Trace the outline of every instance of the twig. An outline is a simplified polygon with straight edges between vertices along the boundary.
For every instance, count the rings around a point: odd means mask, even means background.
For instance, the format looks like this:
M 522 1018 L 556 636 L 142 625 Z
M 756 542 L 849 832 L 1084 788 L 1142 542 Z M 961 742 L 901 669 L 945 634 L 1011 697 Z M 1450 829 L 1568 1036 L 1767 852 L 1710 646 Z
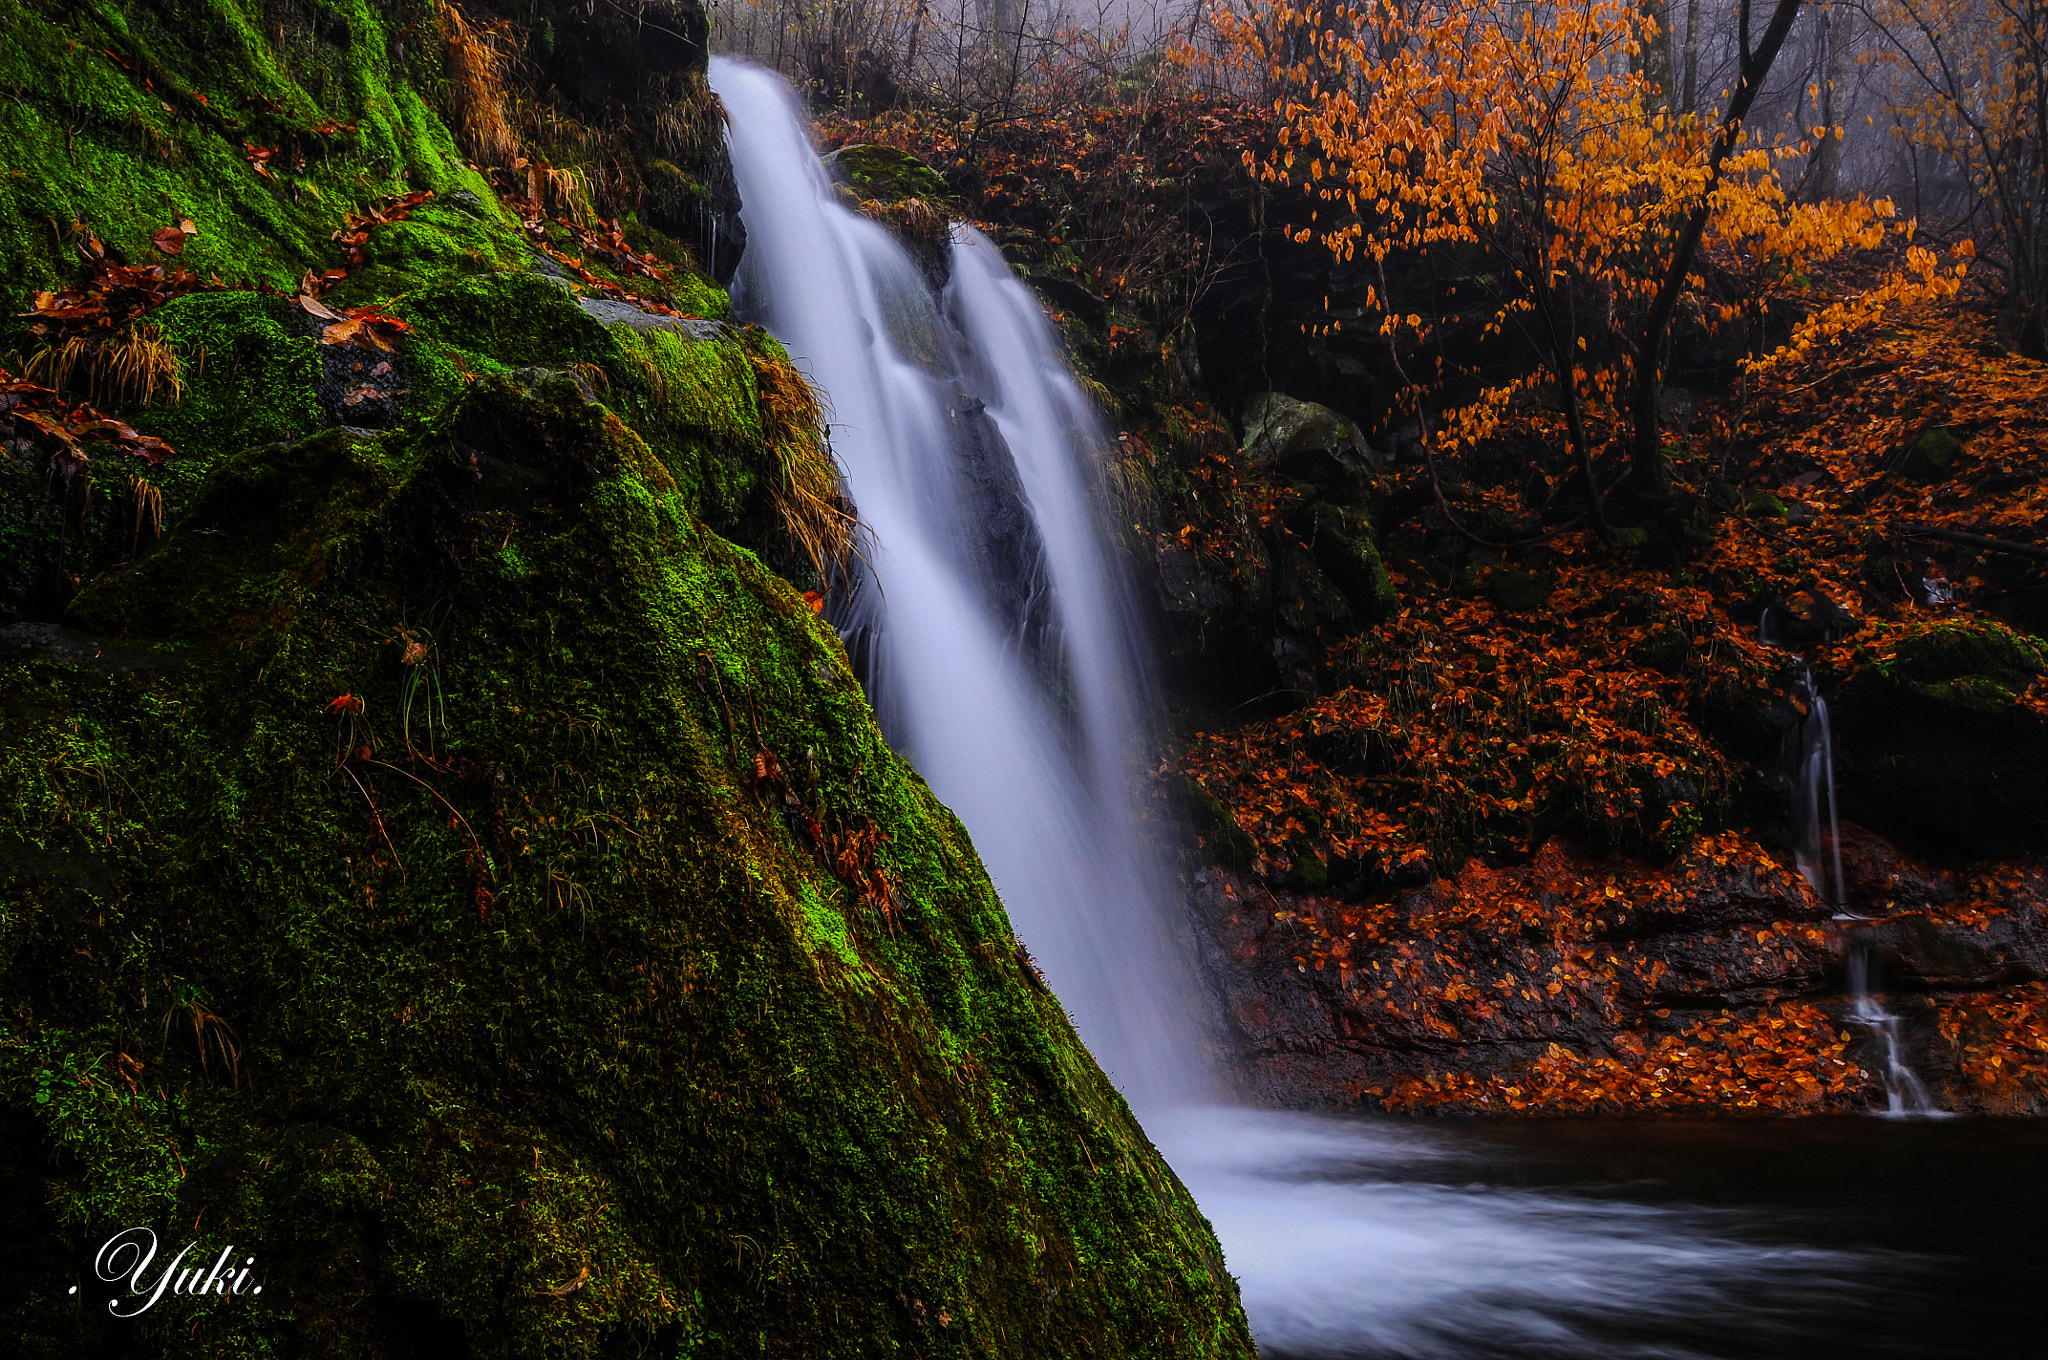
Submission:
M 371 758 L 363 762 L 391 770 L 411 780 L 425 789 L 442 804 L 461 825 L 471 840 L 473 849 L 481 861 L 482 854 L 480 841 L 466 819 L 440 792 L 422 780 L 399 767 Z
M 373 821 L 394 857 L 394 861 L 401 870 L 402 881 L 410 882 L 401 858 L 389 836 L 381 815 L 378 811 L 373 798 L 360 780 L 345 765 L 340 767 L 343 773 L 347 774 L 362 793 L 371 812 Z
M 1905 536 L 1930 538 L 2041 561 L 2048 561 L 2048 547 L 2044 547 L 1960 531 L 1942 529 L 1930 526 L 1894 526 L 1895 530 Z

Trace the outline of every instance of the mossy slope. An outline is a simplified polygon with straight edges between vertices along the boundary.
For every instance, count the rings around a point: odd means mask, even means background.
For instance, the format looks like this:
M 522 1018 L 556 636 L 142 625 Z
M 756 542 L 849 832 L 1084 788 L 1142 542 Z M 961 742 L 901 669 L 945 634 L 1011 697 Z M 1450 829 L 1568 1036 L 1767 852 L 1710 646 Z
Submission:
M 18 1302 L 0 1321 L 8 1354 L 59 1356 L 93 1346 L 164 1355 L 1248 1355 L 1251 1348 L 1207 1226 L 1021 961 L 999 904 L 960 826 L 882 743 L 836 637 L 783 581 L 701 524 L 662 460 L 571 376 L 483 377 L 438 420 L 369 439 L 337 431 L 223 460 L 155 554 L 81 596 L 73 617 L 102 641 L 76 662 L 19 628 L 1 676 L 0 1090 L 11 1152 L 0 1195 Z M 137 1223 L 255 1255 L 269 1288 L 260 1299 L 168 1300 L 138 1324 L 109 1323 L 54 1240 L 83 1252 L 113 1227 Z M 810 818 L 834 847 L 871 825 L 870 856 L 893 882 L 893 915 L 818 849 Z

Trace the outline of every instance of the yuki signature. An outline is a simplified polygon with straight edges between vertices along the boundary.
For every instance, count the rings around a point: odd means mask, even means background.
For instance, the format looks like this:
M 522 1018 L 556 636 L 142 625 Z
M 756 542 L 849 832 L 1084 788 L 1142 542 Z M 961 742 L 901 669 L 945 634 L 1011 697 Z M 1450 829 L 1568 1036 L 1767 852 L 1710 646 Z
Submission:
M 192 1297 L 207 1295 L 235 1296 L 243 1293 L 256 1258 L 248 1256 L 238 1272 L 232 1264 L 233 1244 L 224 1247 L 209 1271 L 202 1256 L 193 1266 L 184 1264 L 198 1244 L 189 1242 L 150 1279 L 150 1271 L 158 1253 L 158 1236 L 149 1228 L 132 1227 L 115 1234 L 100 1247 L 94 1258 L 94 1272 L 100 1281 L 110 1284 L 126 1281 L 128 1291 L 107 1301 L 109 1312 L 116 1318 L 135 1318 L 153 1307 L 167 1294 Z M 246 1291 L 252 1295 L 261 1295 L 262 1287 L 259 1283 Z M 79 1293 L 75 1284 L 68 1292 Z

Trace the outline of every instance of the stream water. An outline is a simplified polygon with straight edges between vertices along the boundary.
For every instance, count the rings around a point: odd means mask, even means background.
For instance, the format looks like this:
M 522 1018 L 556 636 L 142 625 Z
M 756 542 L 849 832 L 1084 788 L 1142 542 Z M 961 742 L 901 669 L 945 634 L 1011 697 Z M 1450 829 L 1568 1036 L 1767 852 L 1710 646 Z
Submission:
M 1900 1018 L 1886 1005 L 1877 951 L 1853 923 L 1866 919 L 1856 912 L 1842 861 L 1830 708 L 1803 656 L 1796 664 L 1796 684 L 1807 711 L 1785 735 L 1782 762 L 1792 788 L 1792 825 L 1796 866 L 1818 895 L 1835 909 L 1835 920 L 1845 923 L 1846 981 L 1852 1002 L 1846 1019 L 1878 1036 L 1885 1048 L 1885 1065 L 1880 1074 L 1887 1093 L 1887 1114 L 1893 1117 L 1928 1117 L 1942 1114 L 1905 1058 Z M 1767 645 L 1783 647 L 1771 609 L 1765 609 L 1759 619 L 1759 640 Z
M 840 204 L 797 101 L 773 74 L 714 57 L 747 234 L 734 307 L 773 332 L 831 399 L 833 444 L 872 542 L 863 574 L 831 607 L 889 738 L 967 825 L 1018 930 L 1090 1046 L 1211 1218 L 1267 1356 L 1771 1356 L 1969 1354 L 1919 1324 L 1939 1312 L 1911 1302 L 1954 1285 L 1984 1338 L 2019 1333 L 2019 1318 L 1994 1323 L 1999 1244 L 2020 1240 L 2019 1199 L 1993 1194 L 1992 1145 L 2040 1206 L 2043 1135 L 1953 1124 L 1433 1126 L 1410 1122 L 1325 1120 L 1228 1106 L 1204 1061 L 1202 1008 L 1172 928 L 1175 887 L 1130 807 L 1126 763 L 1147 747 L 1151 684 L 1140 630 L 1089 480 L 1104 436 L 1033 296 L 976 232 L 955 228 L 942 291 L 891 235 Z M 1990 1206 L 1967 1240 L 1956 1203 Z M 1841 1169 L 1867 1167 L 1852 1190 Z

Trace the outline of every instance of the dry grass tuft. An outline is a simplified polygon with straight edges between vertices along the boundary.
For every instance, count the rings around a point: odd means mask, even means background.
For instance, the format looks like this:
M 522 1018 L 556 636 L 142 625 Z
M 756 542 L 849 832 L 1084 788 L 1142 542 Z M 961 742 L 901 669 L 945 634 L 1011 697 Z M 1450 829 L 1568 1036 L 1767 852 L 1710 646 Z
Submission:
M 781 482 L 772 492 L 776 509 L 793 541 L 810 559 L 825 585 L 842 577 L 858 553 L 858 523 L 841 491 L 841 474 L 825 436 L 826 412 L 822 395 L 792 363 L 752 355 L 763 434 L 781 469 Z
M 153 544 L 161 537 L 164 511 L 163 497 L 160 488 L 140 476 L 130 476 L 128 494 L 131 524 L 131 559 L 139 554 L 144 543 L 144 532 L 148 533 L 148 542 Z
M 176 402 L 182 397 L 182 373 L 178 357 L 153 324 L 131 326 L 125 337 L 103 344 L 96 365 L 95 384 L 101 387 L 102 394 L 115 399 L 134 399 L 145 405 L 154 403 L 160 385 L 166 390 L 169 400 Z
M 858 205 L 864 214 L 888 226 L 917 250 L 929 254 L 943 253 L 949 247 L 951 236 L 951 219 L 944 209 L 923 199 L 913 197 L 886 204 L 876 200 L 864 200 Z
M 117 337 L 98 339 L 78 335 L 40 350 L 28 359 L 23 376 L 60 392 L 66 392 L 105 408 L 133 402 L 147 406 L 162 395 L 174 403 L 183 397 L 182 368 L 177 355 L 153 324 L 138 324 Z
M 722 143 L 727 117 L 704 72 L 688 71 L 676 78 L 673 98 L 661 106 L 655 114 L 653 127 L 657 146 L 668 159 L 691 165 L 698 164 L 716 155 Z
M 510 44 L 508 27 L 502 23 L 479 26 L 470 22 L 456 5 L 444 2 L 439 5 L 439 15 L 446 30 L 450 110 L 456 131 L 469 155 L 480 165 L 509 166 L 518 155 L 518 141 L 506 112 L 507 93 L 505 75 Z

